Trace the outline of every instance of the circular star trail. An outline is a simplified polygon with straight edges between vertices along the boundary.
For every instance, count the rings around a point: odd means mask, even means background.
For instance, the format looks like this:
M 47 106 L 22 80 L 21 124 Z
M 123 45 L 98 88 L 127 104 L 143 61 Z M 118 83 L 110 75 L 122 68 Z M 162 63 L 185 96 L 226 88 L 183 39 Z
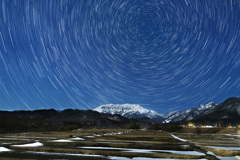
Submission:
M 118 104 L 125 103 L 134 103 L 164 113 L 174 110 L 181 110 L 211 101 L 218 103 L 232 96 L 239 96 L 240 90 L 240 79 L 239 75 L 240 67 L 240 2 L 236 0 L 221 1 L 217 0 L 149 0 L 70 0 L 24 0 L 20 1 L 8 0 L 1 0 L 0 6 L 0 110 L 22 110 L 45 109 L 51 108 L 60 109 L 70 108 L 89 109 L 108 103 Z

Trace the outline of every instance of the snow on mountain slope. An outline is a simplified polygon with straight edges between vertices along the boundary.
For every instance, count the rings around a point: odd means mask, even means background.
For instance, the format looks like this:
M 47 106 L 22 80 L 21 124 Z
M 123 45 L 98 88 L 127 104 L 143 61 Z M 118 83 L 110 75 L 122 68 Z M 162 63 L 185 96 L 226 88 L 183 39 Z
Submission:
M 212 111 L 216 106 L 217 104 L 213 102 L 209 102 L 211 103 L 208 103 L 204 105 L 201 104 L 195 108 L 192 108 L 181 111 L 176 111 L 174 112 L 176 113 L 172 112 L 174 114 L 168 114 L 170 113 L 166 114 L 170 116 L 168 118 L 165 114 L 164 117 L 166 118 L 163 122 L 163 123 L 178 122 L 188 121 L 192 120 L 198 116 L 198 115 L 208 113 Z
M 105 104 L 107 105 L 103 105 L 96 108 L 94 110 L 98 112 L 103 113 L 118 114 L 125 117 L 130 118 L 138 118 L 147 117 L 154 120 L 158 121 L 162 121 L 163 119 L 163 114 L 160 114 L 152 110 L 150 110 L 146 109 L 141 106 L 137 104 Z
M 169 112 L 163 115 L 164 118 L 167 118 L 179 112 L 180 111 L 172 111 L 170 112 Z

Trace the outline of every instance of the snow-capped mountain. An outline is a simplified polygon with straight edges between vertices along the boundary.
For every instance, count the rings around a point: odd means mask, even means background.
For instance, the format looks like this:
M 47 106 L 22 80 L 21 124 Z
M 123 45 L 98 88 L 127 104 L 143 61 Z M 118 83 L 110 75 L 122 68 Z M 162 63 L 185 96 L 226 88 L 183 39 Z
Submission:
M 178 122 L 190 121 L 194 119 L 201 114 L 201 115 L 205 115 L 212 112 L 217 105 L 216 103 L 212 102 L 208 103 L 207 103 L 204 105 L 200 104 L 200 105 L 194 108 L 187 109 L 182 111 L 176 111 L 170 112 L 164 115 L 163 117 L 167 118 L 163 121 L 163 123 Z
M 164 120 L 163 115 L 156 112 L 155 111 L 146 109 L 141 106 L 137 104 L 105 104 L 107 105 L 102 105 L 94 109 L 96 111 L 102 113 L 118 114 L 125 117 L 130 118 L 138 118 L 147 117 L 157 122 L 160 122 Z

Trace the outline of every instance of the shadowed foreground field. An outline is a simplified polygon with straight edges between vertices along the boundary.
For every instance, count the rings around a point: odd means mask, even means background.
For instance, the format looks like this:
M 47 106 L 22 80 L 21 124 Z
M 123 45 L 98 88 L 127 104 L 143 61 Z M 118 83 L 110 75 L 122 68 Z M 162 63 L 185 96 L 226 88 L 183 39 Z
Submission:
M 149 130 L 140 130 L 106 129 L 102 130 L 86 129 L 81 130 L 76 130 L 69 132 L 30 132 L 24 133 L 4 134 L 0 135 L 0 156 L 1 160 L 11 160 L 15 159 L 32 160 L 54 159 L 75 160 L 77 159 L 86 160 L 125 159 L 141 157 L 156 159 L 220 159 L 225 156 L 230 157 L 234 159 L 236 155 L 240 155 L 240 151 L 236 150 L 239 146 L 238 136 L 235 134 L 216 133 L 212 134 L 179 133 L 171 133 Z M 225 146 L 234 148 L 230 148 L 230 150 L 226 150 Z

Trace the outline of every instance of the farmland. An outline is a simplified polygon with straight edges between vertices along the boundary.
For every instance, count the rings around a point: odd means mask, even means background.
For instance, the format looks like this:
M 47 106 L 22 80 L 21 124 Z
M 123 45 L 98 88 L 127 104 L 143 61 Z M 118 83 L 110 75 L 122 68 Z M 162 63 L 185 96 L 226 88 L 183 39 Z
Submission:
M 138 130 L 116 129 L 81 129 L 67 132 L 29 132 L 23 133 L 1 134 L 0 137 L 0 157 L 4 160 L 12 160 L 16 159 L 29 160 L 58 159 L 66 159 L 70 160 L 81 159 L 95 160 L 118 159 L 128 160 L 129 159 L 142 159 L 146 160 L 163 159 L 230 159 L 238 159 L 234 156 L 240 155 L 239 136 L 237 133 L 200 133 L 171 133 L 154 130 Z

